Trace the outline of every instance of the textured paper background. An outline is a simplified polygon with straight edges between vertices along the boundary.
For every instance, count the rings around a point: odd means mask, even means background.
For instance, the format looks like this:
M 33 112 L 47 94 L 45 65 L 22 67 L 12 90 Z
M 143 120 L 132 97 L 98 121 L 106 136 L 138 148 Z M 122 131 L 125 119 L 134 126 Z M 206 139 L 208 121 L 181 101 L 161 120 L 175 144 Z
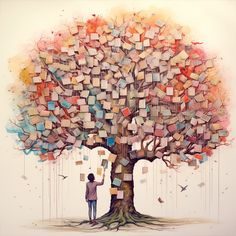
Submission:
M 87 216 L 87 206 L 84 200 L 84 183 L 79 182 L 79 175 L 80 171 L 87 174 L 89 170 L 89 162 L 84 167 L 75 166 L 74 162 L 78 156 L 76 152 L 63 156 L 69 159 L 59 162 L 55 165 L 44 163 L 43 166 L 39 164 L 34 156 L 25 156 L 14 149 L 15 144 L 12 136 L 6 133 L 5 128 L 8 119 L 13 115 L 10 103 L 10 95 L 7 91 L 7 86 L 14 78 L 8 69 L 8 58 L 13 56 L 19 52 L 29 48 L 29 43 L 37 41 L 42 33 L 48 34 L 56 26 L 70 21 L 75 16 L 81 15 L 85 18 L 94 13 L 102 15 L 106 15 L 117 6 L 132 10 L 152 9 L 152 6 L 163 9 L 167 9 L 176 21 L 191 28 L 195 41 L 204 41 L 205 49 L 223 58 L 222 63 L 222 74 L 227 80 L 231 102 L 230 108 L 231 118 L 231 136 L 235 138 L 236 102 L 235 90 L 236 82 L 235 50 L 236 34 L 236 19 L 235 15 L 236 1 L 146 1 L 75 1 L 43 0 L 39 1 L 33 0 L 0 0 L 0 70 L 1 84 L 0 88 L 1 104 L 0 118 L 1 136 L 0 189 L 1 193 L 0 202 L 0 235 L 56 235 L 60 233 L 64 235 L 81 235 L 77 232 L 66 232 L 46 231 L 31 229 L 32 222 L 49 217 L 49 185 L 47 180 L 51 167 L 51 188 L 53 188 L 56 177 L 56 170 L 69 175 L 68 179 L 63 182 L 58 182 L 57 199 L 54 193 L 54 189 L 51 189 L 51 217 L 55 218 L 56 214 L 55 202 L 57 201 L 57 217 L 75 217 L 82 218 Z M 135 168 L 134 178 L 135 182 L 135 203 L 137 210 L 157 216 L 186 217 L 197 217 L 212 218 L 221 222 L 219 225 L 209 226 L 187 226 L 174 231 L 150 232 L 146 235 L 236 235 L 236 219 L 235 156 L 236 147 L 235 142 L 230 147 L 222 148 L 215 152 L 213 159 L 196 171 L 183 167 L 177 175 L 172 169 L 167 173 L 161 174 L 165 168 L 157 161 L 153 163 L 141 162 Z M 98 215 L 105 213 L 109 206 L 109 188 L 110 182 L 108 169 L 104 186 L 99 189 Z M 95 159 L 91 167 L 94 172 L 100 160 L 95 151 L 83 151 Z M 182 194 L 176 184 L 189 184 L 189 190 Z M 141 175 L 142 166 L 149 166 L 149 171 L 147 175 Z M 197 185 L 203 180 L 207 186 L 201 190 Z M 158 195 L 162 197 L 165 202 L 162 206 L 157 202 Z M 21 177 L 25 170 L 28 180 L 23 180 Z M 144 233 L 135 232 L 126 235 L 143 235 Z M 141 179 L 146 179 L 146 183 L 140 183 Z M 112 235 L 109 231 L 101 235 Z M 43 183 L 43 196 L 42 193 L 42 181 Z M 125 235 L 118 232 L 117 235 Z

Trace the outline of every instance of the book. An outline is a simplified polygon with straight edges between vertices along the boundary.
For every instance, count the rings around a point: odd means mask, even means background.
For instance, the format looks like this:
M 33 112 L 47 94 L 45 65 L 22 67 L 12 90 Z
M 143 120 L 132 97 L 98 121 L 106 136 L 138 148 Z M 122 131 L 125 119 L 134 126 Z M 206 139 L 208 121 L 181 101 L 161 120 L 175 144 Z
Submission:
M 113 195 L 117 195 L 118 191 L 117 188 L 110 188 L 109 191 L 110 189 L 110 194 Z
M 83 163 L 83 161 L 81 160 L 77 161 L 74 163 L 77 165 L 82 165 Z
M 102 165 L 104 168 L 105 169 L 109 168 L 108 167 L 108 160 L 104 159 L 102 159 L 101 167 Z
M 118 187 L 120 187 L 120 186 L 122 182 L 122 180 L 118 178 L 114 178 L 112 184 Z
M 85 181 L 85 174 L 81 173 L 80 174 L 80 181 Z
M 143 168 L 142 166 L 142 174 L 144 174 L 148 173 L 148 167 L 144 166 Z
M 102 172 L 103 168 L 99 167 L 97 169 L 97 175 L 101 176 L 102 174 Z
M 122 190 L 118 190 L 117 193 L 117 199 L 123 199 L 124 197 L 124 191 Z
M 112 162 L 116 162 L 115 161 L 117 157 L 117 155 L 110 153 L 108 157 L 108 161 Z
M 123 158 L 119 161 L 121 165 L 126 166 L 128 165 L 129 162 L 130 161 L 124 158 Z
M 105 155 L 105 150 L 98 150 L 97 154 L 101 156 L 101 155 Z
M 122 165 L 119 164 L 119 166 L 118 164 L 115 170 L 116 175 L 117 174 L 122 173 Z
M 133 176 L 134 175 L 130 174 L 125 173 L 123 179 L 123 181 L 132 181 L 133 180 Z

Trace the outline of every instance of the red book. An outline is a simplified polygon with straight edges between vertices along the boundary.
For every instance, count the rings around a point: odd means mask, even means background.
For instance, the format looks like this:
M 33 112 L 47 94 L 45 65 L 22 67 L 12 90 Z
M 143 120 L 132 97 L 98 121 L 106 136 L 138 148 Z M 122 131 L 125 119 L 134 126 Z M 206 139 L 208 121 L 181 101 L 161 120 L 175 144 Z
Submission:
M 126 107 L 121 110 L 124 117 L 125 116 L 126 117 L 130 115 L 131 113 L 130 109 L 127 107 Z

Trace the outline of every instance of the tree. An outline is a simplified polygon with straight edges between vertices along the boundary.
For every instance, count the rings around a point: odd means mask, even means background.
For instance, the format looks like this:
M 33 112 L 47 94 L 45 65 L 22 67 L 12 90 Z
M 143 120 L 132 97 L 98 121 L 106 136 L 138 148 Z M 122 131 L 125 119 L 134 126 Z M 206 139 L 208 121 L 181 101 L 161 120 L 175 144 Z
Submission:
M 213 59 L 209 59 L 205 52 L 200 47 L 197 42 L 191 42 L 184 28 L 171 22 L 162 20 L 157 14 L 147 16 L 140 13 L 128 13 L 113 19 L 105 19 L 95 16 L 85 22 L 76 20 L 67 28 L 54 33 L 51 38 L 41 38 L 30 54 L 28 62 L 20 72 L 19 77 L 24 86 L 21 96 L 16 97 L 19 101 L 18 106 L 20 112 L 9 131 L 18 133 L 21 149 L 26 153 L 33 152 L 44 160 L 56 160 L 64 150 L 84 146 L 91 149 L 100 146 L 108 149 L 111 153 L 112 168 L 111 173 L 111 187 L 123 194 L 123 199 L 118 199 L 116 194 L 111 195 L 110 211 L 98 220 L 109 228 L 115 221 L 117 228 L 127 223 L 151 222 L 154 218 L 138 213 L 135 209 L 133 199 L 134 195 L 132 175 L 135 163 L 143 159 L 153 161 L 158 158 L 165 163 L 168 168 L 177 168 L 182 163 L 191 166 L 195 166 L 206 161 L 218 146 L 227 144 L 228 129 L 227 96 L 222 84 L 220 75 Z M 131 180 L 124 181 L 124 175 Z M 139 148 L 134 148 L 134 143 L 138 144 Z

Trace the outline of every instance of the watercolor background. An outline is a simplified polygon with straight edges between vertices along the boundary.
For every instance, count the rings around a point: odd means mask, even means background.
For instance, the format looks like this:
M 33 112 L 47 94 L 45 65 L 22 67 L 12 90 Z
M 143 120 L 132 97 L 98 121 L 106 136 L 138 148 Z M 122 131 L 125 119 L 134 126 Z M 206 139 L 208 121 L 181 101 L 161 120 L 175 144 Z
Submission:
M 83 235 L 85 233 L 52 231 L 43 231 L 32 226 L 37 220 L 48 219 L 51 211 L 51 218 L 60 217 L 66 218 L 70 217 L 85 218 L 87 214 L 87 206 L 84 200 L 84 192 L 85 184 L 79 181 L 79 171 L 89 173 L 89 163 L 80 169 L 73 164 L 79 152 L 68 153 L 63 156 L 69 160 L 61 161 L 54 165 L 50 163 L 39 164 L 34 156 L 26 156 L 14 149 L 15 145 L 14 138 L 5 131 L 6 122 L 13 114 L 10 103 L 10 95 L 7 91 L 8 86 L 14 79 L 8 68 L 8 59 L 20 52 L 25 50 L 43 34 L 47 34 L 58 25 L 69 22 L 74 17 L 81 15 L 85 19 L 93 13 L 105 16 L 117 7 L 133 10 L 151 9 L 153 6 L 168 11 L 176 22 L 190 27 L 195 41 L 204 41 L 205 49 L 221 58 L 222 72 L 225 78 L 231 100 L 230 110 L 231 118 L 231 137 L 236 137 L 236 64 L 235 60 L 236 50 L 235 44 L 236 40 L 236 1 L 216 0 L 182 1 L 178 0 L 172 1 L 128 1 L 105 1 L 53 0 L 49 1 L 43 0 L 0 0 L 0 102 L 0 141 L 0 150 L 1 154 L 0 165 L 0 236 L 43 235 Z M 236 173 L 236 145 L 235 140 L 231 146 L 222 148 L 214 153 L 214 159 L 203 165 L 201 169 L 194 171 L 189 168 L 181 168 L 179 174 L 170 169 L 166 174 L 164 165 L 157 161 L 153 163 L 141 162 L 136 166 L 134 175 L 135 183 L 135 204 L 138 211 L 156 216 L 187 217 L 196 217 L 211 218 L 222 223 L 216 225 L 192 226 L 187 226 L 173 231 L 149 232 L 145 235 L 236 235 L 236 189 L 235 185 Z M 104 186 L 99 189 L 98 215 L 105 213 L 109 206 L 109 193 L 108 189 L 110 184 L 109 175 L 107 174 Z M 58 179 L 56 191 L 54 182 L 57 178 L 56 174 L 60 172 L 69 175 L 67 182 Z M 91 167 L 95 170 L 100 160 L 95 151 L 83 151 L 96 158 Z M 176 184 L 189 184 L 189 191 L 181 195 Z M 141 166 L 149 166 L 149 171 L 147 175 L 141 175 Z M 162 197 L 166 204 L 160 205 L 157 201 L 158 196 Z M 200 189 L 197 185 L 202 181 L 207 185 Z M 145 233 L 133 232 L 126 235 L 142 235 Z M 51 196 L 49 192 L 50 186 L 48 181 L 51 176 Z M 25 173 L 28 179 L 24 180 L 20 177 Z M 111 235 L 110 231 L 100 235 Z M 121 231 L 116 235 L 125 235 Z M 146 183 L 139 183 L 145 178 Z M 51 206 L 49 209 L 49 199 L 51 199 Z

